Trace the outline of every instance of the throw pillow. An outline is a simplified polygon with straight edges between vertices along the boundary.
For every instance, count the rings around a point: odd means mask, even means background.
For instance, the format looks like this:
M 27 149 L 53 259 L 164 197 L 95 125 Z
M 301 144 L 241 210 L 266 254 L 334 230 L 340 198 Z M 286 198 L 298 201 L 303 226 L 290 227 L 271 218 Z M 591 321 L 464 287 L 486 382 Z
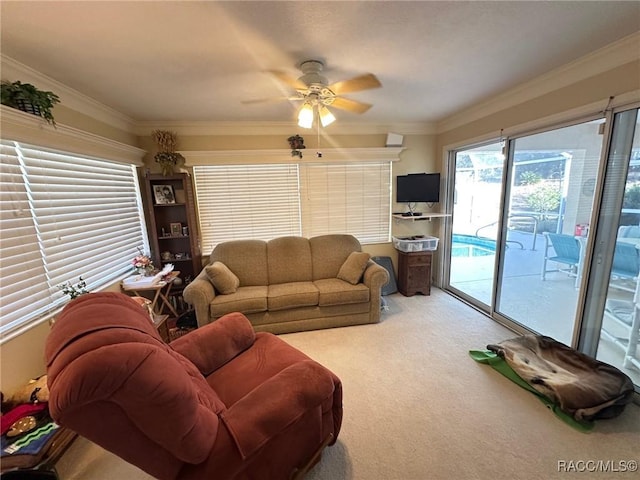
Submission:
M 212 264 L 205 267 L 206 274 L 216 290 L 221 294 L 228 294 L 235 293 L 239 285 L 239 279 L 226 265 L 217 261 Z
M 370 258 L 370 254 L 365 252 L 352 252 L 341 267 L 338 273 L 337 278 L 348 282 L 354 285 L 360 282 L 360 280 L 367 266 L 367 264 Z

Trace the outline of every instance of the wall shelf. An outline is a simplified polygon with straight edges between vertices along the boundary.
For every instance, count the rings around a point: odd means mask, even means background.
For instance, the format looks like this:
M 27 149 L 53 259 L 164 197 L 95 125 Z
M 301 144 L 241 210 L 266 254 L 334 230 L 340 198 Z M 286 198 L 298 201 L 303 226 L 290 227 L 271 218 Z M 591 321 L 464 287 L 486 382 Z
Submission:
M 405 216 L 401 214 L 392 214 L 392 217 L 397 221 L 420 221 L 427 220 L 431 221 L 434 218 L 440 218 L 451 217 L 451 214 L 437 213 L 423 213 L 422 215 L 416 216 L 415 215 L 409 216 Z

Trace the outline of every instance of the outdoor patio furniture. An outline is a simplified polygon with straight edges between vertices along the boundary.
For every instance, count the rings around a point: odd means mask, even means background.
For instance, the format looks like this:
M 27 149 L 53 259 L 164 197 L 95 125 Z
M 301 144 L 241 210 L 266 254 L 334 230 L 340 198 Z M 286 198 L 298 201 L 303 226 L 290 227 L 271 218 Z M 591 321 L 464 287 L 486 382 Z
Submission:
M 628 368 L 634 367 L 640 371 L 640 357 L 638 354 L 638 347 L 640 343 L 640 289 L 639 284 L 636 280 L 636 286 L 633 298 L 628 300 L 615 298 L 608 298 L 605 307 L 605 318 L 601 330 L 602 337 L 610 341 L 618 348 L 624 352 L 623 367 Z
M 617 241 L 615 247 L 611 275 L 613 280 L 617 278 L 628 279 L 633 279 L 637 278 L 640 271 L 639 256 L 638 248 L 636 244 L 621 241 Z
M 580 241 L 572 235 L 550 233 L 544 231 L 545 243 L 545 250 L 541 276 L 542 280 L 546 280 L 546 274 L 549 272 L 556 272 L 560 271 L 576 277 L 575 285 L 578 289 L 581 272 L 581 263 L 582 254 Z M 548 262 L 564 265 L 569 268 L 564 268 L 559 267 L 553 270 L 548 269 Z M 553 253 L 549 252 L 552 248 Z

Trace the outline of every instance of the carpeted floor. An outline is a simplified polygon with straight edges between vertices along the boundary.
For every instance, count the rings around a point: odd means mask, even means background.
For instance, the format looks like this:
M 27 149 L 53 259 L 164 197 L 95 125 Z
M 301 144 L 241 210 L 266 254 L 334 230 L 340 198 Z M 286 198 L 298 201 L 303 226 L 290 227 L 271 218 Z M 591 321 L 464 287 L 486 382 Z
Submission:
M 344 423 L 337 444 L 325 450 L 322 461 L 308 475 L 307 480 L 375 480 L 472 479 L 503 480 L 570 478 L 571 473 L 582 478 L 638 478 L 631 462 L 640 460 L 640 407 L 631 404 L 617 419 L 598 422 L 591 434 L 578 432 L 557 419 L 538 399 L 487 366 L 476 363 L 468 355 L 469 349 L 483 349 L 487 345 L 516 335 L 438 289 L 433 289 L 431 296 L 404 297 L 398 294 L 385 297 L 390 307 L 379 324 L 282 335 L 285 340 L 332 370 L 341 378 L 344 386 Z M 82 438 L 78 439 L 59 462 L 57 467 L 61 480 L 147 480 L 149 476 Z

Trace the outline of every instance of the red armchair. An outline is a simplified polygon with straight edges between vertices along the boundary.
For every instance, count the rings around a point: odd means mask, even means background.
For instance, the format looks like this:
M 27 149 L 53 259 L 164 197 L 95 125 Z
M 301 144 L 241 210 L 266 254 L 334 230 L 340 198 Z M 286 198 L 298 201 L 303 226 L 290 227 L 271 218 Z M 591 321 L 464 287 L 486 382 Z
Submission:
M 328 370 L 272 334 L 255 332 L 247 319 L 240 313 L 232 313 L 177 339 L 169 345 L 163 343 L 146 313 L 128 296 L 118 293 L 96 293 L 82 296 L 68 304 L 53 326 L 46 343 L 45 353 L 50 393 L 49 408 L 54 420 L 160 479 L 278 479 L 299 478 L 318 461 L 324 447 L 336 441 L 342 422 L 342 387 L 339 379 Z

